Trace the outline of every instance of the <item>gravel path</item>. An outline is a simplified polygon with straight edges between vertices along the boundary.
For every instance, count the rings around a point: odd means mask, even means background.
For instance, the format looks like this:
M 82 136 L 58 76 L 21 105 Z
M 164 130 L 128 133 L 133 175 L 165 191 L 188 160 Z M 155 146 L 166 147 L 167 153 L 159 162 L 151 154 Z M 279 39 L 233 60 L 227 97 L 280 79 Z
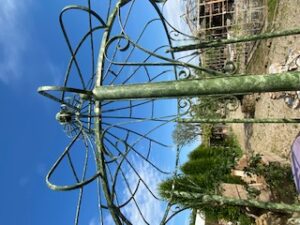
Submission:
M 252 151 L 262 153 L 271 161 L 288 161 L 289 157 L 290 147 L 295 137 L 300 132 L 300 125 L 295 124 L 263 125 L 258 125 L 248 126 L 238 125 L 232 125 L 233 130 L 237 137 L 242 147 L 247 151 Z M 300 36 L 289 36 L 291 37 L 286 37 L 274 39 L 271 41 L 262 41 L 258 47 L 258 55 L 254 55 L 248 72 L 255 73 L 267 73 L 270 65 L 275 63 L 280 64 L 284 64 L 285 63 L 290 51 L 296 50 L 300 50 Z M 285 104 L 283 99 L 278 99 L 274 100 L 270 98 L 270 93 L 252 96 L 252 100 L 255 104 L 255 117 L 258 118 L 272 117 L 277 118 L 300 118 L 300 109 L 291 109 Z M 281 0 L 279 2 L 277 14 L 273 24 L 269 24 L 272 30 L 282 30 L 300 27 L 300 7 L 296 7 L 300 2 L 299 0 Z M 231 113 L 230 117 L 234 117 L 241 118 L 245 116 L 241 111 L 241 107 L 235 112 Z

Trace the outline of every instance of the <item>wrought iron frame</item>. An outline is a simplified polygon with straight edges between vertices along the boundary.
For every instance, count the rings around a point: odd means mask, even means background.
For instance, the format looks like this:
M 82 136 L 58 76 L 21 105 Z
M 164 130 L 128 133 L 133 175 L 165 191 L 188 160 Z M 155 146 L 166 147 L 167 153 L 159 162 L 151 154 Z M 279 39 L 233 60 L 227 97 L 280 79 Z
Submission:
M 115 181 L 110 182 L 110 176 L 114 181 L 120 173 L 126 181 L 125 171 L 119 168 L 114 176 L 109 175 L 107 164 L 117 162 L 116 158 L 120 158 L 123 163 L 129 150 L 118 153 L 118 157 L 110 153 L 105 144 L 105 135 L 110 132 L 111 127 L 120 127 L 120 124 L 109 124 L 104 127 L 103 104 L 110 104 L 117 100 L 126 99 L 130 102 L 129 110 L 138 104 L 133 104 L 133 99 L 146 99 L 145 102 L 152 102 L 159 98 L 178 98 L 185 101 L 184 97 L 204 95 L 233 95 L 243 93 L 282 91 L 290 91 L 299 90 L 300 82 L 300 73 L 288 73 L 272 75 L 239 75 L 229 76 L 223 73 L 175 59 L 174 52 L 213 47 L 233 43 L 259 40 L 290 35 L 300 34 L 300 29 L 251 36 L 238 39 L 219 41 L 208 41 L 186 46 L 173 45 L 175 40 L 172 34 L 192 39 L 196 38 L 179 31 L 169 23 L 164 16 L 159 5 L 163 5 L 168 1 L 162 0 L 148 0 L 156 12 L 159 20 L 164 28 L 168 41 L 167 57 L 158 53 L 159 47 L 157 51 L 151 51 L 143 47 L 136 41 L 132 40 L 125 30 L 126 25 L 120 19 L 120 10 L 128 4 L 134 4 L 135 0 L 118 0 L 114 7 L 110 0 L 106 19 L 104 19 L 90 7 L 92 1 L 88 0 L 88 7 L 74 5 L 64 8 L 60 15 L 60 22 L 64 36 L 71 54 L 71 59 L 68 66 L 63 86 L 43 86 L 38 89 L 39 93 L 61 104 L 62 108 L 57 117 L 72 139 L 70 143 L 51 169 L 46 178 L 47 184 L 51 189 L 63 191 L 79 189 L 78 205 L 74 224 L 78 224 L 84 186 L 95 180 L 101 185 L 101 189 L 106 200 L 106 206 L 99 202 L 101 214 L 103 208 L 109 210 L 113 220 L 117 224 L 132 224 L 121 210 L 122 206 L 116 204 L 116 198 Z M 155 78 L 149 79 L 149 83 L 129 84 L 125 81 L 119 85 L 107 84 L 102 83 L 108 72 L 118 78 L 120 71 L 116 73 L 105 68 L 105 63 L 109 63 L 109 68 L 113 65 L 118 65 L 122 68 L 132 66 L 146 68 L 150 66 L 165 67 L 174 67 L 174 76 L 177 81 L 152 82 Z M 86 178 L 86 167 L 84 167 L 81 178 L 77 175 L 70 154 L 70 150 L 75 143 L 80 138 L 86 146 L 95 146 L 95 161 L 97 165 L 97 171 L 91 178 Z M 63 22 L 63 14 L 71 10 L 78 10 L 88 13 L 89 19 L 89 30 L 78 43 L 77 47 L 73 49 Z M 142 117 L 136 118 L 131 115 L 131 119 L 135 121 L 158 121 L 164 124 L 177 121 L 184 122 L 217 123 L 221 122 L 232 123 L 298 123 L 300 119 L 247 119 L 217 120 L 206 118 L 195 120 L 178 120 L 182 114 L 179 109 L 178 115 L 146 118 Z M 117 42 L 116 51 L 127 51 L 132 46 L 150 56 L 141 62 L 118 62 L 108 58 L 108 49 Z M 57 167 L 66 156 L 76 179 L 76 184 L 61 186 L 52 184 L 50 180 Z M 82 45 L 90 37 L 92 64 L 92 74 L 90 79 L 86 82 L 76 56 Z M 173 196 L 190 198 L 192 194 L 180 193 L 175 192 L 175 182 L 170 195 L 169 203 L 160 224 L 165 224 L 169 221 L 178 213 L 187 208 L 182 208 L 170 214 L 170 210 L 174 203 L 172 201 Z M 99 50 L 97 67 L 95 62 L 94 31 L 103 30 L 102 38 Z M 203 79 L 195 79 L 177 80 L 180 76 L 188 77 L 192 69 L 207 73 L 210 77 Z M 72 67 L 76 68 L 82 88 L 68 87 Z M 115 36 L 111 36 L 113 25 L 118 22 L 122 32 Z M 179 156 L 179 149 L 177 149 L 174 176 L 178 174 Z M 140 184 L 144 182 L 139 176 L 138 185 L 127 202 L 123 206 L 133 199 Z M 134 150 L 135 143 L 131 146 L 121 139 L 114 137 L 119 142 L 123 142 L 127 149 Z M 141 135 L 137 133 L 140 139 L 148 139 L 150 144 L 155 142 L 147 134 Z M 93 27 L 92 22 L 92 17 L 99 22 L 99 26 Z M 160 62 L 147 62 L 150 57 L 157 58 Z M 88 147 L 86 148 L 85 166 L 88 162 Z M 186 105 L 179 101 L 178 105 L 185 109 Z M 118 150 L 118 144 L 111 143 L 114 148 Z M 143 222 L 148 223 L 140 212 Z M 145 28 L 155 20 L 146 23 Z M 126 129 L 127 134 L 135 132 Z M 145 183 L 147 190 L 155 197 Z M 146 156 L 145 161 L 152 163 Z M 126 42 L 125 46 L 120 46 L 122 42 Z M 166 72 L 162 71 L 157 77 Z M 153 129 L 157 129 L 162 125 L 159 125 Z M 98 199 L 102 195 L 98 193 Z M 102 218 L 100 223 L 104 223 Z M 107 160 L 110 156 L 111 160 Z

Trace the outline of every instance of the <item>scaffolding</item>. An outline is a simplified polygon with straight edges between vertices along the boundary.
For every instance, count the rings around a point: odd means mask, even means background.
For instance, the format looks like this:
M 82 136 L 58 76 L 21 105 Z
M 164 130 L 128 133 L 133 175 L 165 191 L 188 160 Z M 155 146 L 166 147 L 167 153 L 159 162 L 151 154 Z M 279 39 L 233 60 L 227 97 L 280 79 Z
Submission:
M 260 33 L 264 25 L 265 17 L 265 9 L 266 9 L 264 1 L 258 0 L 244 0 L 240 1 L 228 0 L 186 0 L 186 6 L 185 19 L 191 31 L 195 37 L 201 41 L 202 40 L 225 39 L 256 34 Z M 223 70 L 227 61 L 232 61 L 239 65 L 240 70 L 242 71 L 248 61 L 255 44 L 256 43 L 247 43 L 230 45 L 223 47 L 213 48 L 201 53 L 201 61 L 203 65 L 216 70 Z

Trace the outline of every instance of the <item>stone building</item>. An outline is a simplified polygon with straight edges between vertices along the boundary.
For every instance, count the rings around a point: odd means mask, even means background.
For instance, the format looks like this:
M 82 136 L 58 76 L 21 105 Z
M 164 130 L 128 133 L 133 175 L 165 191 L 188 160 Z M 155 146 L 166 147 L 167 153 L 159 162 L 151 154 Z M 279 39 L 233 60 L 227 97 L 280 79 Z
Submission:
M 239 1 L 231 0 L 186 0 L 186 6 L 185 19 L 193 35 L 200 41 L 204 41 L 220 39 L 228 39 L 243 36 L 256 34 L 262 31 L 264 24 L 266 0 L 243 0 Z M 243 65 L 247 64 L 255 47 L 255 43 L 243 43 L 208 49 L 201 51 L 201 61 L 204 66 L 220 71 L 222 71 L 227 62 L 235 62 L 240 68 L 243 73 Z

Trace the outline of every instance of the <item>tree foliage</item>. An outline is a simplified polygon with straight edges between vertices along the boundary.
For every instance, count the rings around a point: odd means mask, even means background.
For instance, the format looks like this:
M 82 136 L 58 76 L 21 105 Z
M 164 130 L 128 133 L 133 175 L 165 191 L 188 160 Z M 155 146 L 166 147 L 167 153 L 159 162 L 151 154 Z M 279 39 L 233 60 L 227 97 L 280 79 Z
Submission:
M 237 222 L 242 225 L 248 225 L 253 224 L 253 218 L 249 217 L 249 212 L 253 215 L 260 215 L 269 211 L 287 213 L 300 210 L 300 206 L 289 201 L 285 202 L 283 197 L 293 195 L 287 199 L 293 199 L 295 188 L 290 186 L 292 178 L 290 168 L 275 163 L 271 163 L 267 165 L 262 164 L 260 155 L 253 156 L 246 172 L 265 177 L 267 183 L 270 189 L 273 190 L 273 198 L 271 202 L 263 202 L 249 198 L 248 200 L 228 198 L 221 195 L 220 184 L 224 183 L 241 184 L 246 185 L 240 178 L 231 176 L 230 173 L 231 169 L 235 167 L 235 163 L 241 155 L 241 150 L 233 138 L 225 139 L 224 146 L 212 147 L 201 145 L 191 152 L 188 157 L 189 160 L 181 166 L 182 175 L 172 177 L 161 183 L 159 188 L 160 194 L 163 198 L 167 199 L 173 203 L 183 207 L 191 207 L 201 211 L 206 217 L 207 221 L 218 221 L 221 219 Z M 291 193 L 286 193 L 287 189 Z M 289 188 L 281 188 L 285 186 Z
M 202 97 L 198 97 L 198 99 L 191 107 L 191 114 L 195 116 L 193 117 L 200 118 L 221 118 L 222 116 L 222 110 L 221 110 L 224 105 L 224 99 L 217 96 L 200 96 Z
M 292 172 L 290 165 L 286 164 L 281 164 L 278 162 L 270 162 L 266 164 L 262 162 L 262 158 L 260 154 L 255 154 L 250 157 L 249 162 L 249 166 L 244 169 L 244 172 L 250 176 L 254 174 L 259 176 L 263 176 L 271 192 L 271 201 L 276 202 L 293 203 L 296 196 L 298 195 L 294 184 Z
M 240 155 L 241 151 L 233 146 L 229 149 L 227 146 L 211 147 L 201 145 L 194 150 L 188 156 L 189 160 L 181 166 L 181 171 L 184 173 L 180 176 L 172 177 L 160 184 L 160 191 L 162 196 L 166 198 L 171 197 L 164 193 L 171 190 L 175 181 L 175 190 L 180 191 L 200 192 L 205 194 L 212 193 L 216 193 L 218 187 L 221 182 L 226 182 L 237 181 L 232 178 L 230 174 L 231 169 L 235 166 L 236 160 Z
M 187 145 L 191 143 L 197 139 L 202 134 L 200 126 L 198 124 L 184 123 L 178 123 L 176 126 L 175 130 L 173 132 L 172 136 L 173 140 L 177 145 L 182 146 Z
M 231 140 L 227 140 L 224 144 L 224 146 L 214 147 L 208 147 L 204 145 L 201 145 L 192 151 L 188 156 L 188 161 L 181 166 L 182 174 L 176 177 L 172 177 L 161 183 L 159 188 L 161 196 L 169 200 L 170 200 L 172 187 L 174 187 L 174 191 L 180 191 L 192 193 L 215 194 L 219 192 L 219 184 L 223 182 L 240 184 L 244 183 L 238 178 L 232 177 L 230 174 L 231 169 L 235 166 L 237 160 L 241 155 L 241 149 L 237 146 L 235 141 Z M 248 219 L 242 212 L 245 208 L 238 206 L 231 206 L 204 204 L 199 206 L 199 200 L 194 200 L 197 201 L 198 209 L 204 213 L 209 221 L 216 221 L 222 218 L 231 221 L 244 221 L 243 225 L 248 225 Z M 172 203 L 184 206 L 193 205 L 193 200 L 186 200 L 176 196 L 172 196 Z

